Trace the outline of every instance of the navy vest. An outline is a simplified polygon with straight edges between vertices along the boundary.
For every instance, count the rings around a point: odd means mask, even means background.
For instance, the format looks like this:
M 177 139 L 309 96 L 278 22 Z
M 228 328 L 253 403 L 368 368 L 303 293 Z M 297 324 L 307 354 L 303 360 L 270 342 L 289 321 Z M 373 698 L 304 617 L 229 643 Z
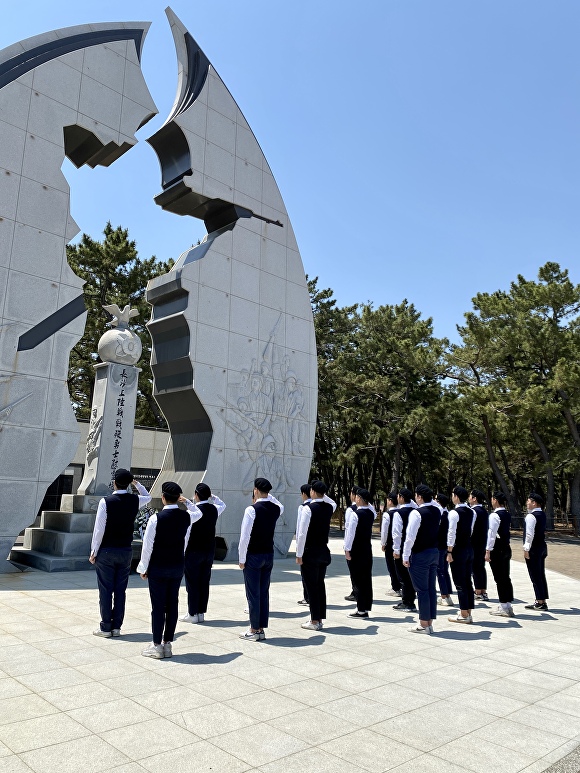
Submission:
M 134 525 L 135 519 L 139 510 L 139 496 L 135 494 L 121 494 L 115 493 L 105 498 L 107 516 L 104 534 L 100 548 L 130 548 L 133 539 Z
M 467 504 L 459 504 L 455 508 L 459 516 L 459 519 L 457 525 L 455 547 L 456 549 L 460 550 L 472 547 L 471 531 L 473 518 L 473 511 Z
M 406 537 L 407 526 L 410 513 L 416 508 L 410 504 L 406 504 L 399 507 L 398 512 L 402 520 L 403 524 L 401 539 L 401 554 L 403 549 L 403 548 Z
M 311 500 L 308 505 L 311 511 L 311 516 L 306 537 L 305 547 L 305 551 L 309 549 L 317 549 L 326 546 L 328 543 L 331 520 L 333 512 L 332 505 L 322 500 Z
M 475 512 L 477 517 L 473 528 L 472 539 L 472 543 L 477 546 L 485 545 L 487 538 L 489 515 L 488 517 L 488 512 L 483 505 L 477 504 L 472 508 Z
M 506 551 L 510 543 L 510 535 L 511 515 L 506 509 L 502 508 L 497 511 L 496 514 L 500 519 L 500 523 L 498 528 L 497 537 L 499 538 L 499 542 L 496 540 L 494 547 L 494 551 L 497 547 L 502 552 Z
M 421 521 L 415 541 L 412 547 L 412 553 L 419 553 L 428 549 L 436 549 L 438 545 L 439 528 L 441 517 L 441 513 L 438 507 L 428 502 L 417 509 L 421 516 Z
M 372 510 L 360 506 L 357 510 L 358 521 L 351 549 L 351 553 L 372 553 L 371 541 L 372 535 L 372 530 L 374 519 L 374 514 Z
M 186 553 L 197 552 L 211 552 L 215 550 L 215 541 L 216 525 L 218 517 L 218 511 L 216 506 L 208 501 L 197 505 L 203 514 L 201 519 L 192 524 L 189 541 L 186 549 Z
M 255 517 L 247 550 L 248 553 L 259 554 L 270 554 L 274 552 L 274 534 L 276 523 L 280 515 L 280 510 L 279 506 L 269 500 L 257 501 L 253 506 L 255 511 Z
M 386 545 L 386 549 L 390 548 L 390 552 L 392 552 L 393 544 L 393 539 L 392 532 L 393 528 L 394 516 L 397 511 L 396 507 L 388 510 L 390 517 L 389 528 L 388 526 Z
M 153 548 L 148 568 L 183 570 L 184 564 L 185 537 L 191 522 L 189 512 L 177 508 L 165 508 L 158 512 L 156 530 Z
M 447 548 L 448 526 L 449 528 L 448 515 L 448 510 L 444 507 L 441 517 L 438 536 L 438 550 L 446 550 Z
M 542 552 L 546 545 L 545 539 L 546 523 L 546 513 L 543 511 L 536 511 L 532 513 L 536 519 L 536 524 L 533 539 L 530 548 L 530 552 Z M 524 527 L 524 543 L 526 531 Z

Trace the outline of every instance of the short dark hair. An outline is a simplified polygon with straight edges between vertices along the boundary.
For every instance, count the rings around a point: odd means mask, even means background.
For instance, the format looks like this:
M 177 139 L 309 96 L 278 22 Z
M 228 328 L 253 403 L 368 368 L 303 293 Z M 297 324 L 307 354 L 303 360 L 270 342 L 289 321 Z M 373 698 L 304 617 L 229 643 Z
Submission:
M 410 489 L 406 488 L 401 488 L 399 492 L 399 496 L 403 499 L 405 503 L 410 503 L 413 497 L 413 494 Z
M 372 498 L 370 493 L 368 490 L 359 487 L 357 492 L 357 496 L 359 496 L 364 502 L 368 503 L 372 502 Z
M 351 488 L 350 493 L 357 496 L 359 488 L 357 485 L 353 485 Z
M 300 486 L 300 492 L 305 495 L 309 495 L 310 494 L 311 484 L 307 483 Z
M 387 495 L 386 499 L 391 502 L 396 506 L 398 503 L 398 493 L 395 489 Z
M 486 500 L 486 497 L 484 492 L 480 490 L 476 489 L 472 489 L 471 492 L 471 496 L 475 497 L 478 503 L 483 505 Z
M 325 494 L 327 490 L 326 484 L 323 481 L 317 480 L 312 482 L 310 486 L 311 490 L 318 494 Z
M 114 478 L 115 483 L 119 488 L 123 489 L 128 487 L 132 482 L 134 478 L 133 474 L 130 471 L 123 468 L 118 468 L 115 473 Z
M 415 493 L 422 497 L 425 502 L 429 502 L 432 501 L 433 493 L 429 486 L 422 484 L 418 484 L 415 489 Z
M 507 500 L 507 499 L 506 495 L 502 492 L 500 491 L 496 491 L 492 493 L 492 498 L 496 499 L 498 503 L 502 505 L 506 504 Z
M 528 495 L 528 498 L 532 500 L 541 507 L 543 507 L 545 501 L 543 497 L 543 496 L 536 492 L 533 492 Z
M 444 494 L 438 492 L 435 498 L 443 508 L 447 507 L 449 503 L 449 497 Z
M 272 487 L 271 483 L 266 479 L 262 477 L 257 477 L 254 482 L 254 488 L 263 493 L 268 493 L 271 491 Z
M 461 503 L 466 503 L 468 496 L 468 490 L 461 486 L 455 486 L 453 490 L 453 494 L 455 494 L 459 499 Z
M 208 500 L 211 496 L 211 489 L 207 484 L 203 483 L 198 483 L 195 489 L 195 492 L 201 500 Z
M 180 495 L 174 495 L 166 493 L 162 493 L 165 500 L 168 504 L 174 504 L 178 502 L 179 498 Z

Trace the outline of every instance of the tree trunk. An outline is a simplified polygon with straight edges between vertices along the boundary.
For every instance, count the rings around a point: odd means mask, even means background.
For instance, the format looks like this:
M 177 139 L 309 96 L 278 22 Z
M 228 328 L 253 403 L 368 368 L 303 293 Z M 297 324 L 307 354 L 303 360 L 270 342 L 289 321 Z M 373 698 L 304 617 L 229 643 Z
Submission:
M 552 520 L 554 516 L 554 499 L 555 487 L 553 467 L 550 454 L 547 448 L 536 429 L 532 424 L 531 429 L 532 435 L 539 449 L 546 468 L 547 480 L 547 490 L 546 513 L 549 519 Z
M 485 432 L 485 444 L 489 462 L 498 483 L 502 491 L 508 500 L 510 510 L 513 516 L 519 516 L 520 514 L 517 498 L 509 487 L 500 469 L 493 449 L 492 440 L 492 435 L 491 430 L 487 416 L 483 415 L 481 417 Z
M 376 481 L 378 466 L 381 454 L 382 448 L 382 441 L 379 439 L 375 448 L 370 477 L 369 484 L 369 491 L 373 499 L 375 498 Z
M 398 490 L 400 477 L 401 459 L 401 442 L 400 437 L 398 434 L 395 438 L 395 454 L 394 459 L 392 463 L 392 490 Z

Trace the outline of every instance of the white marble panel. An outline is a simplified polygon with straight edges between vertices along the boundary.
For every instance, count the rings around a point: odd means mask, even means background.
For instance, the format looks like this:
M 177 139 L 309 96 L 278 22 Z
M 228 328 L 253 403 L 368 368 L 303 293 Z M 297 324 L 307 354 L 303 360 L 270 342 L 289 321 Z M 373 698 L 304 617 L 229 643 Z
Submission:
M 0 215 L 0 266 L 4 267 L 9 265 L 15 224 L 14 220 L 9 219 Z
M 122 98 L 119 93 L 83 74 L 81 84 L 79 103 L 79 113 L 118 132 L 120 125 Z
M 311 327 L 312 323 L 305 319 L 289 315 L 287 316 L 286 337 L 286 345 L 302 352 L 311 352 Z
M 27 128 L 28 132 L 34 136 L 41 137 L 58 145 L 63 143 L 63 126 L 75 125 L 77 121 L 77 110 L 58 103 L 39 92 L 32 92 Z
M 286 274 L 286 278 L 290 281 L 300 285 L 305 281 L 305 272 L 300 253 L 293 250 L 289 249 L 287 251 Z
M 63 258 L 60 280 L 63 284 L 82 289 L 85 283 L 84 280 L 77 276 L 69 265 L 66 259 Z M 66 243 L 71 240 L 65 239 Z
M 291 223 L 288 222 L 286 230 L 287 240 L 287 244 L 288 248 L 299 253 L 299 249 L 295 234 Z
M 184 113 L 178 116 L 175 121 L 187 134 L 188 141 L 191 133 L 205 139 L 206 135 L 207 117 L 208 109 L 206 104 L 200 103 L 198 98 L 191 108 Z
M 224 183 L 217 180 L 209 176 L 205 175 L 203 177 L 202 194 L 210 198 L 220 198 L 227 201 L 231 199 L 233 194 L 233 188 Z M 190 186 L 194 190 L 200 190 L 197 186 Z
M 17 174 L 21 173 L 23 160 L 26 134 L 24 130 L 13 125 L 0 120 L 0 168 L 5 169 Z
M 292 282 L 287 282 L 286 287 L 287 310 L 297 317 L 310 321 L 312 318 L 312 313 L 309 294 L 305 286 L 296 284 Z
M 135 141 L 134 133 L 152 112 L 137 103 L 123 96 L 122 101 L 120 127 L 120 139 L 119 144 L 127 142 L 134 146 Z
M 212 439 L 212 444 L 218 449 L 224 449 L 226 429 L 223 418 L 225 414 L 225 407 L 221 401 L 213 401 L 216 402 L 220 402 L 220 405 L 208 405 L 207 411 L 212 427 L 213 434 Z
M 230 308 L 230 331 L 253 338 L 259 337 L 259 303 L 235 297 L 232 297 Z
M 37 502 L 38 482 L 28 479 L 23 481 L 21 477 L 15 479 L 2 475 L 0 479 L 0 485 L 2 492 L 3 516 L 0 520 L 0 536 L 15 537 L 24 528 L 32 524 L 38 510 Z M 25 518 L 23 523 L 23 513 L 30 513 L 30 519 L 27 524 Z M 44 497 L 44 488 L 40 500 Z
M 3 325 L 0 329 L 0 371 L 11 373 L 17 371 L 22 374 L 46 376 L 47 372 L 47 365 L 50 361 L 53 342 L 51 337 L 32 350 L 19 352 L 17 350 L 19 336 L 31 329 L 29 324 L 14 323 L 5 318 Z
M 3 477 L 17 481 L 37 481 L 39 476 L 43 436 L 43 429 L 15 426 L 4 424 L 0 436 L 0 457 L 2 461 L 2 473 Z M 20 531 L 22 527 L 20 526 L 16 533 Z
M 235 260 L 240 261 L 256 268 L 260 268 L 261 240 L 258 234 L 246 227 L 246 221 L 238 221 L 233 232 L 233 248 L 232 253 Z M 252 222 L 251 219 L 248 224 Z
M 208 462 L 207 473 L 203 480 L 210 486 L 212 491 L 222 498 L 224 478 L 224 453 L 222 448 L 211 447 Z M 225 513 L 218 520 L 218 528 L 221 521 L 227 513 L 227 508 Z M 225 500 L 227 506 L 229 507 L 229 502 Z
M 236 403 L 240 393 L 240 388 L 243 393 L 243 387 L 238 387 L 242 382 L 245 374 L 248 373 L 254 360 L 257 362 L 261 352 L 259 349 L 259 341 L 257 336 L 251 337 L 230 331 L 229 344 L 228 369 L 228 383 L 232 393 L 233 402 Z
M 68 376 L 68 369 L 71 350 L 78 340 L 78 335 L 59 331 L 53 335 L 54 342 L 53 355 L 50 361 L 50 375 L 51 379 L 66 380 Z
M 22 129 L 27 129 L 28 116 L 32 91 L 31 88 L 17 81 L 13 81 L 0 89 L 0 120 Z
M 70 188 L 61 168 L 65 157 L 62 143 L 58 145 L 29 133 L 26 137 L 25 155 L 22 167 L 22 176 L 63 192 L 68 196 Z
M 212 364 L 202 364 L 202 357 L 197 356 L 197 363 L 194 368 L 194 389 L 204 404 L 223 407 L 226 394 L 227 386 L 227 374 L 223 362 L 228 359 L 220 353 L 227 350 L 227 332 L 208 328 L 203 333 L 203 346 L 208 348 L 207 359 L 212 361 Z
M 6 169 L 0 168 L 0 216 L 12 220 L 16 219 L 18 196 L 20 185 L 20 176 Z
M 74 455 L 79 441 L 80 431 L 72 431 L 54 430 L 46 429 L 43 434 L 42 443 L 42 450 L 40 476 L 41 480 L 52 482 L 61 474 L 68 464 L 62 465 L 62 459 L 71 459 Z
M 256 299 L 259 292 L 259 269 L 237 260 L 232 260 L 232 295 L 244 298 L 248 300 Z
M 210 108 L 207 113 L 207 127 L 206 129 L 207 139 L 214 144 L 233 154 L 236 148 L 236 122 L 230 119 Z
M 59 60 L 70 67 L 76 70 L 82 71 L 83 67 L 84 60 L 85 48 L 80 50 L 71 52 L 60 56 Z
M 262 305 L 260 307 L 260 338 L 264 346 L 271 336 L 275 334 L 277 343 L 281 346 L 285 346 L 286 316 L 288 315 L 282 313 L 278 310 Z
M 65 251 L 65 237 L 48 233 L 21 223 L 17 223 L 14 230 L 14 238 L 12 254 L 11 267 L 19 271 L 55 281 L 60 281 L 63 262 L 67 264 L 68 270 L 73 273 L 64 257 Z
M 8 268 L 0 266 L 0 321 L 3 316 L 3 310 L 8 279 Z
M 211 250 L 219 253 L 228 257 L 232 257 L 233 251 L 233 232 L 229 230 L 224 231 L 215 238 L 212 243 Z
M 219 328 L 229 330 L 230 304 L 230 298 L 228 294 L 211 288 L 204 288 L 199 292 L 198 307 L 198 319 L 206 325 L 210 325 Z
M 236 156 L 241 159 L 259 168 L 262 168 L 262 152 L 252 132 L 248 129 L 238 124 L 236 135 Z
M 264 204 L 262 207 L 262 216 L 274 221 L 273 223 L 263 222 L 263 236 L 271 239 L 286 246 L 287 240 L 286 230 L 288 222 L 288 218 L 286 214 L 278 211 Z M 283 226 L 275 225 L 276 222 L 280 222 Z
M 208 141 L 206 144 L 204 170 L 205 175 L 226 185 L 230 186 L 234 175 L 234 162 L 235 158 L 233 154 Z
M 208 76 L 208 106 L 218 112 L 236 122 L 238 108 L 230 93 L 214 70 L 211 67 Z
M 31 226 L 64 237 L 66 227 L 69 204 L 69 195 L 65 192 L 44 186 L 40 183 L 23 177 L 21 181 L 16 219 Z
M 286 281 L 282 278 L 263 272 L 260 273 L 260 299 L 261 303 L 271 308 L 284 312 L 286 309 Z
M 203 363 L 215 366 L 221 368 L 227 368 L 229 332 L 225 329 L 221 329 L 205 324 L 198 324 L 197 329 L 197 337 L 196 360 L 199 363 Z M 195 366 L 195 377 L 201 376 L 204 369 L 199 369 Z
M 123 94 L 134 102 L 143 106 L 145 113 L 149 113 L 153 115 L 157 114 L 157 108 L 149 91 L 138 62 L 133 62 L 128 59 L 125 62 L 125 69 Z M 128 44 L 128 52 L 133 51 L 133 56 L 135 51 L 135 47 L 132 42 Z M 129 133 L 134 134 L 138 127 L 136 127 Z
M 262 239 L 261 246 L 261 266 L 262 270 L 285 279 L 286 277 L 287 248 L 283 245 L 277 243 L 270 239 Z
M 58 303 L 58 307 L 61 308 L 78 297 L 82 292 L 79 288 L 61 284 L 59 288 Z M 76 334 L 78 338 L 82 337 L 85 328 L 86 320 L 86 313 L 83 313 L 62 328 L 63 332 L 72 334 Z
M 67 385 L 65 381 L 50 379 L 43 379 L 44 383 L 48 385 L 48 396 L 46 410 L 45 425 L 45 429 L 50 430 L 77 432 L 77 422 L 74 413 L 71 408 Z
M 72 68 L 65 64 L 59 59 L 54 59 L 34 69 L 33 89 L 58 102 L 74 109 L 78 109 L 81 81 L 81 73 L 76 69 Z
M 68 244 L 77 234 L 81 233 L 78 225 L 72 217 L 69 211 L 67 219 L 65 234 L 65 238 Z
M 125 58 L 127 47 L 127 41 L 120 41 L 109 44 L 86 47 L 82 72 L 97 81 L 122 94 L 125 74 Z
M 29 323 L 33 325 L 55 312 L 58 306 L 58 284 L 50 280 L 13 270 L 10 270 L 8 281 L 7 296 L 5 306 L 5 317 L 9 320 Z M 23 298 L 27 298 L 27 304 L 22 303 Z
M 231 278 L 231 258 L 221 254 L 215 253 L 211 250 L 207 257 L 199 261 L 199 281 L 201 285 L 220 290 L 226 293 L 230 293 L 232 287 Z
M 0 50 L 0 62 L 4 62 L 8 61 L 12 58 L 17 56 L 29 49 L 25 47 L 22 42 L 19 41 L 8 46 Z
M 240 158 L 236 158 L 235 169 L 235 190 L 244 193 L 257 200 L 264 200 L 262 194 L 262 171 L 257 167 Z
M 5 426 L 4 421 L 11 426 L 34 427 L 42 427 L 44 422 L 48 389 L 48 380 L 44 378 L 27 376 L 16 373 L 9 380 L 5 380 L 6 374 L 0 371 L 0 410 L 10 405 L 15 404 L 9 415 L 3 419 L 1 426 Z
M 263 172 L 262 188 L 263 192 L 262 196 L 264 203 L 282 212 L 286 211 L 283 200 L 273 176 L 268 172 Z
M 235 190 L 232 194 L 236 204 L 244 207 L 249 210 L 255 215 L 261 216 L 262 212 L 262 202 L 239 190 Z M 261 232 L 261 227 L 258 225 L 261 221 L 255 218 L 245 219 L 245 222 L 250 226 L 258 233 Z

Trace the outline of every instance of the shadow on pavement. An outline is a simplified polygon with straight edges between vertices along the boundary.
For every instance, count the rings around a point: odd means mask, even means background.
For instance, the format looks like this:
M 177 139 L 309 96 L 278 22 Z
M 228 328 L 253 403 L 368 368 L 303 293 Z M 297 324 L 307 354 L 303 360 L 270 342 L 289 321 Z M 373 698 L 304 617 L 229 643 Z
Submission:
M 260 643 L 264 644 L 288 648 L 298 648 L 312 646 L 318 646 L 323 644 L 326 637 L 323 635 L 318 635 L 305 639 L 296 639 L 289 637 L 275 637 L 273 638 L 269 637 Z
M 436 631 L 435 634 L 438 638 L 456 640 L 470 641 L 473 640 L 489 640 L 491 636 L 491 632 L 485 631 L 470 633 L 466 631 Z
M 198 653 L 174 654 L 172 658 L 174 662 L 196 665 L 210 665 L 228 663 L 242 656 L 243 652 L 233 652 L 215 656 Z
M 326 628 L 324 630 L 326 634 L 345 635 L 377 635 L 378 631 L 378 626 L 372 625 L 362 629 L 352 628 L 344 626 L 334 626 Z

